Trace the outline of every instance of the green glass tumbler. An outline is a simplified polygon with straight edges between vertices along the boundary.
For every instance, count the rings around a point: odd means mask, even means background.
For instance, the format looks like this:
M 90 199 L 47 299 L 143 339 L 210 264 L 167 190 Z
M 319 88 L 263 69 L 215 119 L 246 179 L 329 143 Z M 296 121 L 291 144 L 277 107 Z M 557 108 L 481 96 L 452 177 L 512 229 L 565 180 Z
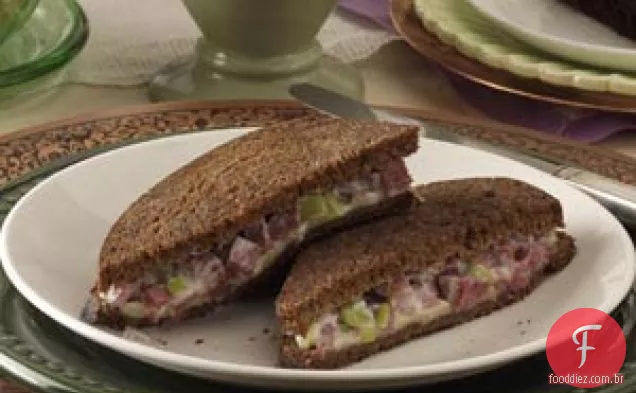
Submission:
M 0 46 L 15 32 L 20 29 L 29 18 L 35 9 L 39 2 L 39 0 L 0 0 Z

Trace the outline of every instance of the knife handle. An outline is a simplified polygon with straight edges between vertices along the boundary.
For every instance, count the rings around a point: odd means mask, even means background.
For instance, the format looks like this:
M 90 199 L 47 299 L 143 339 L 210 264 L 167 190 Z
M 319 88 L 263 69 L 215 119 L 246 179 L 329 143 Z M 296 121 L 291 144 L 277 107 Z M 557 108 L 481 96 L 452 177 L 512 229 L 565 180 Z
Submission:
M 573 186 L 586 193 L 601 203 L 620 220 L 627 226 L 636 228 L 636 187 L 599 175 L 589 171 L 571 167 L 564 167 L 555 174 L 558 177 L 567 180 Z

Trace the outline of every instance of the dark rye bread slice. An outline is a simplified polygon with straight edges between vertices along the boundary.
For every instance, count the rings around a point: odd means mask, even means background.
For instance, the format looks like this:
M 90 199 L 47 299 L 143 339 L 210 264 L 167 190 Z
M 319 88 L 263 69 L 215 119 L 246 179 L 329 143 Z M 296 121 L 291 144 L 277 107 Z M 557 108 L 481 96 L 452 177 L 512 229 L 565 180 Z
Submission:
M 451 314 L 441 317 L 426 324 L 412 324 L 403 329 L 374 342 L 355 345 L 341 351 L 330 351 L 322 355 L 298 349 L 293 338 L 289 337 L 283 337 L 280 359 L 280 367 L 293 368 L 334 369 L 341 368 L 364 359 L 370 356 L 390 349 L 414 339 L 458 325 L 489 314 L 511 304 L 519 301 L 532 292 L 548 275 L 565 267 L 572 259 L 575 252 L 575 248 L 572 238 L 565 236 L 561 236 L 557 253 L 551 261 L 546 274 L 535 277 L 528 287 L 523 291 L 505 293 L 495 301 L 486 302 L 473 309 L 464 312 Z
M 215 249 L 227 244 L 248 224 L 265 215 L 280 212 L 291 206 L 301 194 L 320 188 L 331 188 L 334 182 L 351 179 L 374 170 L 382 170 L 390 159 L 407 156 L 415 151 L 418 145 L 418 128 L 382 122 L 366 122 L 336 119 L 309 121 L 293 121 L 254 131 L 212 150 L 172 173 L 140 197 L 116 221 L 104 241 L 100 255 L 98 280 L 94 291 L 105 290 L 114 282 L 137 278 L 144 272 L 164 263 L 177 263 L 185 258 L 193 247 L 204 249 Z
M 409 270 L 420 270 L 430 266 L 443 265 L 448 258 L 456 255 L 468 259 L 491 244 L 509 238 L 511 233 L 541 235 L 554 228 L 564 226 L 562 210 L 558 200 L 541 190 L 523 182 L 504 178 L 475 178 L 438 182 L 417 187 L 415 192 L 421 198 L 409 211 L 346 231 L 314 244 L 300 254 L 290 272 L 276 301 L 276 312 L 283 338 L 280 359 L 282 366 L 289 367 L 329 368 L 340 367 L 418 336 L 460 323 L 521 299 L 531 288 L 523 293 L 509 293 L 491 304 L 485 304 L 477 310 L 444 318 L 427 325 L 412 326 L 373 343 L 357 345 L 341 351 L 331 351 L 324 354 L 299 349 L 290 333 L 304 332 L 318 316 L 334 311 L 351 300 L 360 298 L 367 291 L 380 285 L 389 278 Z M 562 269 L 572 258 L 575 251 L 573 238 L 561 233 L 558 249 L 545 273 Z M 535 285 L 542 281 L 540 276 L 535 279 Z

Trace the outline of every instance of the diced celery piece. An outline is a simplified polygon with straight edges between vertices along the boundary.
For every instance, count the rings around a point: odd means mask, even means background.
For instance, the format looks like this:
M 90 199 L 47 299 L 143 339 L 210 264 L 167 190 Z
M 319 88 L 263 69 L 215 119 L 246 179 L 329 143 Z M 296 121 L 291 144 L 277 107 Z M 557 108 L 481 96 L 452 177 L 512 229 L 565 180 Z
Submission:
M 491 282 L 493 280 L 493 276 L 490 270 L 490 269 L 483 265 L 477 264 L 473 264 L 470 271 L 470 275 L 481 281 Z
M 301 335 L 296 335 L 295 338 L 296 343 L 299 348 L 304 350 L 308 349 L 310 345 L 308 341 Z
M 182 276 L 177 276 L 169 279 L 167 284 L 167 288 L 169 292 L 172 296 L 175 296 L 187 288 L 187 283 L 186 279 Z
M 310 327 L 305 337 L 305 341 L 306 340 L 308 345 L 310 346 L 316 343 L 317 343 L 320 338 L 320 328 L 321 328 L 320 324 L 316 323 L 315 323 L 310 326 Z
M 298 335 L 295 336 L 295 340 L 300 349 L 307 349 L 313 345 L 313 344 L 317 343 L 320 337 L 320 323 L 313 323 L 308 330 L 306 336 Z
M 375 311 L 375 315 L 376 327 L 380 329 L 384 329 L 388 328 L 390 318 L 391 310 L 389 303 L 381 303 Z
M 122 312 L 126 317 L 134 319 L 140 319 L 144 317 L 146 313 L 145 307 L 142 302 L 127 302 L 123 307 Z
M 377 191 L 368 191 L 357 194 L 355 194 L 351 203 L 353 207 L 364 206 L 374 204 L 379 202 L 382 198 L 382 193 Z
M 272 264 L 281 253 L 281 248 L 273 248 L 261 256 L 256 263 L 253 274 L 255 275 L 259 273 Z
M 371 311 L 366 305 L 366 303 L 362 301 L 354 304 L 350 306 L 346 307 L 341 310 L 341 317 L 343 322 L 350 326 L 359 328 L 367 326 L 374 326 L 375 324 L 373 313 Z
M 330 211 L 337 215 L 341 215 L 343 213 L 346 204 L 339 199 L 335 194 L 323 194 L 324 201 Z
M 362 343 L 367 343 L 375 341 L 377 337 L 377 331 L 375 327 L 373 326 L 369 326 L 367 327 L 362 327 L 360 330 L 360 338 Z
M 344 205 L 338 201 L 336 197 L 331 195 L 309 195 L 301 198 L 299 202 L 300 204 L 300 217 L 302 222 L 309 221 L 321 222 L 331 220 L 340 216 L 344 209 Z

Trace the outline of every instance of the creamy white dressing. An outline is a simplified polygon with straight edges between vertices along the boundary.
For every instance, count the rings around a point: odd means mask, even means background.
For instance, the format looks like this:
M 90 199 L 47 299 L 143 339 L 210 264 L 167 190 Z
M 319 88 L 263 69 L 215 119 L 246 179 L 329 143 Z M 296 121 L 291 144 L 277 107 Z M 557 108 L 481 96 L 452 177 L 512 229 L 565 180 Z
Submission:
M 359 343 L 363 340 L 357 332 L 352 330 L 346 331 L 339 329 L 336 333 L 333 346 L 336 349 L 345 348 Z
M 381 338 L 405 327 L 416 323 L 427 324 L 434 320 L 452 313 L 453 309 L 450 303 L 440 299 L 436 303 L 429 306 L 420 308 L 415 312 L 410 314 L 406 314 L 398 312 L 394 313 L 391 325 L 383 329 L 378 332 L 377 338 Z M 329 347 L 338 350 L 364 342 L 359 331 L 350 327 L 346 329 L 336 323 L 333 338 L 333 342 Z M 308 349 L 311 343 L 311 341 L 301 335 L 297 335 L 294 337 L 298 347 Z M 319 322 L 311 329 L 315 330 L 310 334 L 319 334 L 321 323 Z M 337 314 L 330 314 L 320 319 L 337 319 Z
M 287 239 L 278 242 L 269 250 L 259 258 L 255 265 L 253 276 L 257 275 L 272 265 L 281 254 L 292 244 L 302 242 L 306 235 L 310 226 L 308 223 L 303 223 L 296 229 L 291 231 Z
M 437 303 L 428 307 L 419 309 L 418 311 L 410 315 L 402 313 L 396 312 L 394 316 L 392 329 L 388 329 L 385 335 L 393 331 L 398 330 L 415 323 L 420 323 L 424 324 L 429 323 L 438 318 L 451 314 L 453 310 L 452 305 L 447 301 L 440 299 Z
M 263 255 L 257 262 L 254 272 L 254 276 L 258 274 L 270 266 L 287 247 L 294 243 L 299 243 L 303 241 L 309 231 L 327 222 L 335 221 L 358 209 L 375 205 L 384 199 L 386 199 L 381 192 L 375 191 L 368 191 L 354 198 L 352 203 L 344 205 L 339 215 L 328 221 L 316 222 L 304 222 L 299 227 L 292 231 L 286 240 L 277 242 L 275 246 Z
M 113 303 L 118 299 L 121 294 L 122 290 L 113 285 L 111 285 L 106 293 L 100 292 L 99 295 L 101 299 L 105 302 L 109 304 Z
M 353 202 L 348 204 L 343 208 L 341 216 L 347 214 L 356 209 L 369 206 L 374 205 L 387 198 L 381 192 L 377 191 L 368 191 L 354 197 Z

